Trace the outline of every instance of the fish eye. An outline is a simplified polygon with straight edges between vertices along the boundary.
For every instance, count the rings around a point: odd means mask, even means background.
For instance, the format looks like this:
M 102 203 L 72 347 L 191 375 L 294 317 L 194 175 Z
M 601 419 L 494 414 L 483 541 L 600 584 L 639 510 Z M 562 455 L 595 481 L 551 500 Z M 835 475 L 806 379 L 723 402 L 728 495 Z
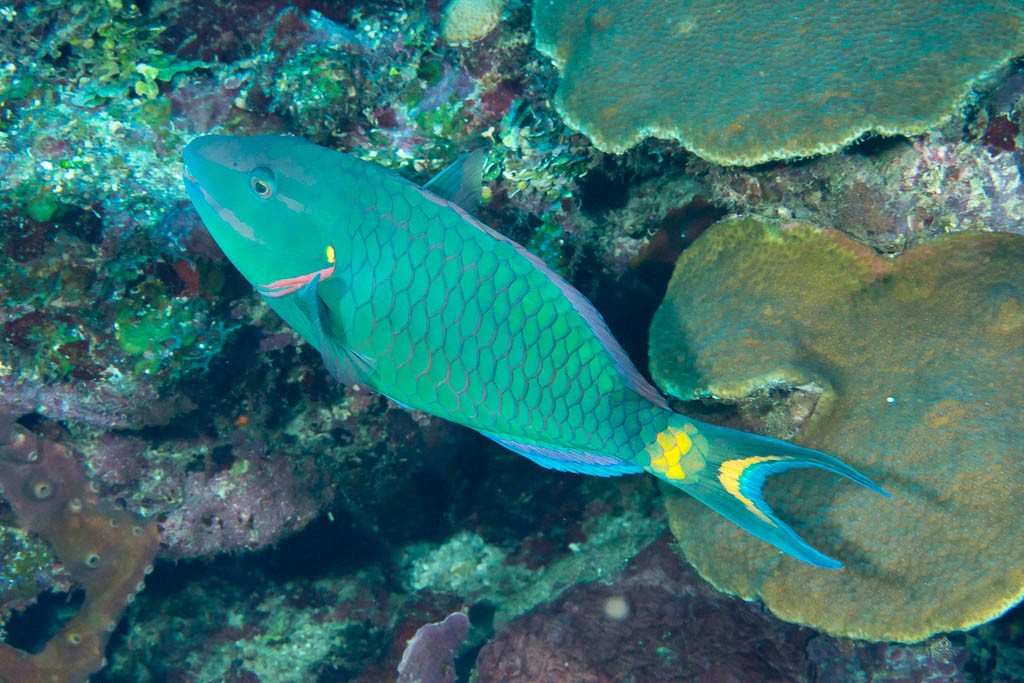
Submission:
M 261 199 L 269 199 L 274 196 L 276 189 L 276 179 L 273 172 L 269 169 L 261 167 L 253 170 L 249 176 L 249 182 L 251 190 Z

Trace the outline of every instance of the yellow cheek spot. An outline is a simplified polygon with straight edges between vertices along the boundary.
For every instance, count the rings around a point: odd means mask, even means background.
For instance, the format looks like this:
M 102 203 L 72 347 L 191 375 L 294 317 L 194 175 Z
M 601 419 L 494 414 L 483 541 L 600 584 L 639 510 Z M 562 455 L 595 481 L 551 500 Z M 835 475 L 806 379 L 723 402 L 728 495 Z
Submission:
M 761 463 L 782 460 L 775 456 L 760 456 L 726 461 L 720 465 L 718 477 L 725 490 L 739 500 L 753 513 L 765 522 L 774 526 L 775 522 L 762 512 L 750 499 L 743 495 L 740 486 L 740 482 L 744 473 L 748 468 Z
M 656 435 L 655 442 L 646 447 L 650 462 L 649 468 L 653 471 L 675 481 L 679 481 L 685 478 L 686 474 L 682 469 L 681 460 L 692 448 L 693 443 L 688 433 L 673 427 L 669 427 Z
M 335 264 L 336 260 L 336 255 L 333 246 L 329 245 L 326 248 L 326 257 L 329 264 Z

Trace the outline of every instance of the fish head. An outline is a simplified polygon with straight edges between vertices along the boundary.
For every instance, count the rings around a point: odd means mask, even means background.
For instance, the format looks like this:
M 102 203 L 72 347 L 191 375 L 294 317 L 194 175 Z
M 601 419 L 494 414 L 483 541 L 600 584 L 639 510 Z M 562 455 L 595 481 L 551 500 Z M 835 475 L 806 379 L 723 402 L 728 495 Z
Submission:
M 329 228 L 323 217 L 313 210 L 317 195 L 317 181 L 322 180 L 325 149 L 296 137 L 207 135 L 194 140 L 184 148 L 184 181 L 188 195 L 214 239 L 228 258 L 265 297 L 281 297 L 297 292 L 318 277 L 324 281 L 334 273 L 336 259 L 334 249 L 329 240 Z

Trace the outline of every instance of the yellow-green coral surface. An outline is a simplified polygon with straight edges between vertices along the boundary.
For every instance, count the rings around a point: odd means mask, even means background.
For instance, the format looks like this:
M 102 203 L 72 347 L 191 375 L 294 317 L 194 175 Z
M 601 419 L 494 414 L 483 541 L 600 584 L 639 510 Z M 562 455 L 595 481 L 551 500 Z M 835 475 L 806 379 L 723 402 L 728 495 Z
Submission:
M 622 152 L 648 136 L 675 139 L 699 155 L 716 163 L 745 165 L 835 151 L 870 131 L 886 134 L 919 134 L 943 121 L 963 104 L 973 83 L 1024 50 L 1024 7 L 1019 0 L 834 0 L 808 0 L 729 2 L 718 0 L 536 0 L 534 18 L 537 47 L 554 60 L 563 74 L 555 102 L 567 123 L 586 134 L 604 152 Z
M 833 454 L 868 475 L 894 496 L 887 500 L 865 495 L 860 487 L 806 470 L 774 477 L 766 487 L 766 499 L 810 544 L 847 563 L 840 571 L 824 571 L 785 557 L 684 496 L 671 496 L 668 506 L 672 527 L 688 560 L 718 588 L 749 599 L 760 598 L 780 617 L 834 634 L 877 640 L 916 641 L 940 631 L 968 628 L 993 618 L 1018 602 L 1024 591 L 1024 415 L 1020 394 L 1024 371 L 1024 236 L 995 233 L 963 233 L 943 236 L 890 261 L 839 233 L 800 224 L 772 227 L 751 219 L 729 219 L 708 230 L 679 260 L 665 300 L 651 325 L 651 369 L 658 385 L 683 400 L 710 395 L 737 401 L 765 384 L 820 385 L 825 393 L 797 441 Z

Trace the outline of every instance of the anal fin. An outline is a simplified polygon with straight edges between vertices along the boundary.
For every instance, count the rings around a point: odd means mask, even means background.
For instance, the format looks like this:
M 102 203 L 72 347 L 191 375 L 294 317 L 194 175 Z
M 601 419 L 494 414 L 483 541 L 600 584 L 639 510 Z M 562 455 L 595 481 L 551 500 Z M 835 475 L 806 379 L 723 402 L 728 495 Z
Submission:
M 616 476 L 644 472 L 641 467 L 615 457 L 579 450 L 558 448 L 531 443 L 506 436 L 481 431 L 480 433 L 506 448 L 526 457 L 546 468 L 598 476 Z

